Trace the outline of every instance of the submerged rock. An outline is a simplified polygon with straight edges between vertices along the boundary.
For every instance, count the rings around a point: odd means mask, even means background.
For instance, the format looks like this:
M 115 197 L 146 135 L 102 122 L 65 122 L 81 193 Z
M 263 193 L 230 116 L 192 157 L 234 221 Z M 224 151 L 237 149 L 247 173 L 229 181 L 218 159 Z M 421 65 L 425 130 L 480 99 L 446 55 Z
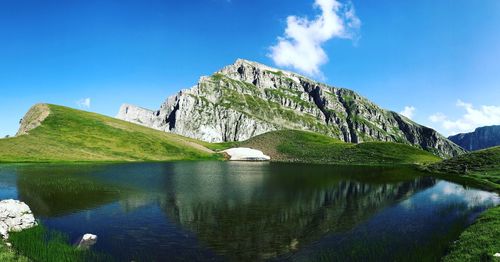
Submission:
M 77 248 L 80 249 L 86 250 L 88 249 L 95 244 L 96 244 L 97 240 L 97 236 L 96 235 L 87 233 L 88 234 L 84 234 L 80 240 L 77 245 Z
M 8 239 L 9 235 L 9 232 L 18 232 L 38 225 L 28 205 L 23 202 L 17 200 L 9 199 L 0 201 L 0 234 L 4 239 Z
M 222 152 L 226 153 L 230 156 L 230 160 L 235 161 L 269 161 L 270 157 L 266 155 L 261 151 L 249 148 L 232 148 L 222 151 Z

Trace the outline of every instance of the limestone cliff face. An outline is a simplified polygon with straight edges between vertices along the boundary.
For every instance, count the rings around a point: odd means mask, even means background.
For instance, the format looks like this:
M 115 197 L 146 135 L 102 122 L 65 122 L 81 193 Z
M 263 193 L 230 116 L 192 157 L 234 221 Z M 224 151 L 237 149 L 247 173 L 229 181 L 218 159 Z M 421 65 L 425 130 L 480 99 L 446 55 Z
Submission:
M 16 135 L 17 136 L 25 135 L 29 133 L 29 131 L 30 131 L 41 125 L 42 123 L 47 117 L 50 113 L 50 110 L 47 104 L 37 104 L 33 106 L 29 109 L 29 110 L 21 120 L 20 123 L 20 127 Z
M 468 133 L 459 134 L 449 137 L 449 139 L 458 145 L 467 150 L 472 151 L 483 149 L 500 145 L 500 124 L 495 126 L 489 126 L 477 128 L 474 132 Z
M 210 142 L 241 141 L 266 132 L 282 129 L 293 129 L 308 130 L 328 135 L 347 142 L 358 143 L 368 141 L 388 141 L 409 144 L 432 152 L 443 157 L 448 157 L 463 153 L 462 149 L 432 129 L 419 125 L 396 113 L 383 109 L 351 90 L 333 87 L 308 79 L 295 73 L 283 71 L 250 61 L 238 59 L 234 64 L 226 67 L 209 77 L 202 77 L 197 85 L 168 98 L 156 112 L 129 105 L 123 105 L 117 117 L 121 119 L 161 130 Z

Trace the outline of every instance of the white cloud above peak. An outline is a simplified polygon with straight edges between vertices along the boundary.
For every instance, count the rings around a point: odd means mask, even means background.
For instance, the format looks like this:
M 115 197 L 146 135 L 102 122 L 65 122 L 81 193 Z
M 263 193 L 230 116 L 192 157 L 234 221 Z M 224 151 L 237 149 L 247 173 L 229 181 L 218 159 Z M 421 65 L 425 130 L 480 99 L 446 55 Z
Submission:
M 466 111 L 462 116 L 455 120 L 451 119 L 443 113 L 439 112 L 428 117 L 430 121 L 438 126 L 446 135 L 450 135 L 460 133 L 469 132 L 473 131 L 477 127 L 500 124 L 500 106 L 483 105 L 478 108 L 476 108 L 473 104 L 464 102 L 461 100 L 457 100 L 456 105 L 459 108 Z
M 91 99 L 89 98 L 84 98 L 79 100 L 75 103 L 81 108 L 90 108 L 91 104 Z
M 328 56 L 322 46 L 326 42 L 334 38 L 354 39 L 357 38 L 357 32 L 361 25 L 361 21 L 356 15 L 354 5 L 350 2 L 343 4 L 335 0 L 315 0 L 314 7 L 320 10 L 322 13 L 311 20 L 306 17 L 291 16 L 287 17 L 287 26 L 285 30 L 284 36 L 278 37 L 278 43 L 270 47 L 270 52 L 268 55 L 278 66 L 291 67 L 311 76 L 321 76 L 320 66 L 328 62 Z
M 403 111 L 400 112 L 400 114 L 408 118 L 408 119 L 412 119 L 415 113 L 416 109 L 415 107 L 411 106 L 405 106 Z

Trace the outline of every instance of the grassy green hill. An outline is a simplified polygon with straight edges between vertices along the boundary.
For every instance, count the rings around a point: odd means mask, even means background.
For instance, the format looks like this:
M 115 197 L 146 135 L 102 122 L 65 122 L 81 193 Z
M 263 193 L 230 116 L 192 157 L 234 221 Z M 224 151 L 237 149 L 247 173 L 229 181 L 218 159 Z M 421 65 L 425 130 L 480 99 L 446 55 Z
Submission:
M 215 150 L 219 150 L 231 146 L 240 146 L 258 149 L 271 156 L 272 161 L 290 162 L 313 163 L 344 164 L 362 164 L 369 165 L 392 164 L 413 164 L 432 163 L 440 161 L 440 158 L 426 151 L 402 144 L 386 142 L 368 142 L 357 144 L 346 143 L 336 139 L 323 135 L 307 131 L 289 130 L 282 130 L 267 133 L 254 137 L 246 141 L 238 143 L 229 143 L 206 145 Z
M 219 144 L 212 144 L 156 130 L 97 114 L 55 105 L 38 104 L 31 108 L 23 120 L 20 130 L 21 135 L 14 137 L 0 140 L 0 162 L 45 162 L 68 161 L 156 161 L 202 159 L 222 159 L 222 155 L 214 153 L 211 149 L 216 151 L 231 147 L 242 146 L 258 149 L 270 155 L 273 161 L 312 163 L 345 164 L 399 164 L 432 163 L 441 159 L 425 151 L 403 144 L 380 142 L 369 142 L 358 144 L 345 143 L 337 139 L 311 132 L 291 130 L 285 130 L 267 133 L 243 142 L 234 142 Z
M 426 168 L 429 172 L 447 175 L 451 177 L 472 179 L 486 187 L 499 191 L 500 191 L 500 146 L 486 149 L 472 152 L 426 166 Z
M 12 138 L 0 139 L 0 162 L 43 162 L 66 161 L 155 161 L 201 159 L 220 159 L 221 156 L 202 146 L 194 140 L 144 127 L 134 124 L 97 114 L 55 105 L 38 104 L 32 107 L 26 115 L 21 128 L 23 134 Z M 37 126 L 40 121 L 41 125 Z

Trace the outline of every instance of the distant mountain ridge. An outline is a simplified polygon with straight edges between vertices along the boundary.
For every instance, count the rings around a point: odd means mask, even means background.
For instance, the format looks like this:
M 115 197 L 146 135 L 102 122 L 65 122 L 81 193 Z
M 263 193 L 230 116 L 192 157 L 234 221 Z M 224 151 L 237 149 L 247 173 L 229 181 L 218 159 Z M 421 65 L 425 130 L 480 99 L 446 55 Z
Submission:
M 336 138 L 346 142 L 358 143 L 368 141 L 378 141 L 397 142 L 411 145 L 431 152 L 442 157 L 452 157 L 465 151 L 434 130 L 418 124 L 395 112 L 384 110 L 352 90 L 328 86 L 294 73 L 280 70 L 247 60 L 239 59 L 233 64 L 228 66 L 210 76 L 201 77 L 197 85 L 170 97 L 162 104 L 159 110 L 154 111 L 127 104 L 121 106 L 117 118 L 161 130 L 210 142 L 242 141 L 266 132 L 285 129 L 309 130 Z
M 495 125 L 491 126 L 488 126 L 476 128 L 473 132 L 454 135 L 449 137 L 449 139 L 466 150 L 471 151 L 479 150 L 500 145 L 500 125 Z

